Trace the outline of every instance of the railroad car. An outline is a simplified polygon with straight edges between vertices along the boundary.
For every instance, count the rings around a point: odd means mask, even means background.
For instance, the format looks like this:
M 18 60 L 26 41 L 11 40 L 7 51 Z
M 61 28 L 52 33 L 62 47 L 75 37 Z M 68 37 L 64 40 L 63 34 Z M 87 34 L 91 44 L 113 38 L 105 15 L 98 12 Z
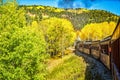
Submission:
M 90 41 L 92 42 L 88 41 L 84 42 L 83 41 L 79 41 L 76 46 L 76 49 L 80 51 L 81 52 L 83 52 L 93 56 L 95 58 L 99 60 L 110 70 L 111 70 L 113 78 L 113 80 L 120 80 L 120 17 L 119 19 L 117 25 L 112 35 L 103 39 L 104 40 L 98 41 L 100 40 L 96 41 Z
M 99 59 L 100 57 L 100 43 L 99 45 L 100 41 L 98 40 L 96 41 L 92 41 L 91 46 L 91 54 L 94 58 Z
M 83 49 L 84 46 L 83 41 L 79 41 L 78 43 L 79 44 L 75 46 L 77 46 L 77 50 L 80 50 L 78 51 L 83 52 L 84 47 Z
M 114 79 L 112 80 L 120 80 L 120 18 L 118 22 L 118 23 L 112 35 L 111 44 L 111 64 L 112 66 L 111 65 L 112 69 L 112 74 Z
M 87 54 L 91 54 L 91 41 L 85 41 L 83 47 L 83 52 Z
M 77 41 L 75 47 L 75 49 L 81 52 L 83 52 L 83 46 L 84 46 L 82 41 Z
M 81 41 L 77 41 L 75 44 L 75 49 L 78 50 L 79 50 L 80 42 Z
M 109 52 L 110 47 L 109 43 L 110 43 L 111 36 L 109 36 L 100 41 L 100 60 L 109 70 L 110 68 L 110 50 Z

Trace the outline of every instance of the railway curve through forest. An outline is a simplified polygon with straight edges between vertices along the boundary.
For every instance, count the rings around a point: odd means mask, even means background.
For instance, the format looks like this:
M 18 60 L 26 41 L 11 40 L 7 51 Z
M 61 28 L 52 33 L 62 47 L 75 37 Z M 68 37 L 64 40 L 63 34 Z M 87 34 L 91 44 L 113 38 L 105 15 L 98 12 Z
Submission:
M 120 59 L 120 17 L 118 21 L 118 22 L 112 34 L 113 35 L 108 36 L 101 40 L 89 41 L 77 41 L 75 46 L 76 52 L 77 50 L 76 54 L 79 55 L 84 56 L 84 57 L 86 61 L 87 62 L 92 63 L 95 67 L 94 66 L 93 70 L 91 70 L 94 76 L 94 68 L 97 72 L 98 70 L 99 75 L 100 73 L 102 78 L 104 78 L 99 80 L 120 80 L 120 61 L 119 63 Z M 112 75 L 112 77 L 109 76 L 110 72 Z M 104 66 L 103 68 L 101 65 L 102 63 Z M 82 54 L 80 53 L 84 53 L 84 55 Z M 93 79 L 91 80 L 95 80 L 97 79 Z M 105 66 L 106 68 L 106 69 L 104 68 Z M 92 57 L 89 57 L 90 56 Z
M 92 80 L 97 80 L 95 79 L 100 80 L 112 80 L 112 75 L 110 71 L 99 61 L 91 56 L 80 52 L 77 50 L 75 50 L 75 54 L 78 56 L 82 56 L 84 59 L 87 64 L 88 62 L 88 69 L 86 70 L 90 70 L 90 72 L 92 76 Z M 90 78 L 90 80 L 91 80 L 91 79 Z

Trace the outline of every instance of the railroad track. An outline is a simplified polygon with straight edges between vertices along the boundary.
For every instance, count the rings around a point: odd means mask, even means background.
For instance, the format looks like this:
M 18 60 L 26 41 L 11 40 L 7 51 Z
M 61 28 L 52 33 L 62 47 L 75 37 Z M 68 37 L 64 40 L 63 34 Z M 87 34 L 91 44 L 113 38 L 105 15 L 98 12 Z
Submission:
M 75 53 L 76 55 L 81 56 L 84 58 L 86 63 L 88 63 L 88 66 L 92 74 L 92 80 L 112 80 L 112 76 L 110 71 L 99 61 L 92 57 L 86 54 L 80 52 L 76 50 Z M 98 76 L 102 78 L 100 79 L 96 79 L 96 75 L 97 76 L 100 75 Z

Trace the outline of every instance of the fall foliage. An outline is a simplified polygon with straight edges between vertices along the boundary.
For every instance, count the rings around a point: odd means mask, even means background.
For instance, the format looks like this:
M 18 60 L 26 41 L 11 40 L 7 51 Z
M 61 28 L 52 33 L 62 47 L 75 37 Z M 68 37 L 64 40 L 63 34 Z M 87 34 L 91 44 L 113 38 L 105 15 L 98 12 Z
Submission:
M 41 28 L 43 32 L 48 46 L 48 52 L 52 55 L 50 56 L 54 56 L 59 53 L 62 54 L 63 54 L 66 48 L 71 46 L 74 42 L 75 37 L 75 33 L 72 25 L 68 20 L 64 19 L 56 18 L 55 17 L 53 18 L 47 19 L 40 22 L 40 30 Z
M 81 39 L 84 40 L 100 40 L 108 36 L 112 35 L 114 29 L 116 25 L 116 23 L 112 21 L 111 22 L 107 23 L 109 22 L 95 23 L 88 24 L 81 30 L 80 35 Z

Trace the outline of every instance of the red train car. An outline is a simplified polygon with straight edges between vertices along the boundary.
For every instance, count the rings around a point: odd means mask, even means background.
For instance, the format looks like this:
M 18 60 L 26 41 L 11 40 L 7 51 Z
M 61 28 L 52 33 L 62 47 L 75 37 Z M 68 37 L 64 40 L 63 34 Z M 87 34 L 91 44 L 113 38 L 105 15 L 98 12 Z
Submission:
M 83 41 L 80 41 L 79 44 L 79 49 L 77 49 L 81 52 L 83 52 L 83 48 L 84 50 L 83 46 L 84 48 Z
M 110 50 L 110 46 L 109 43 L 110 45 L 111 36 L 109 36 L 100 41 L 100 60 L 109 70 L 110 68 L 110 53 L 109 48 Z
M 120 80 L 120 18 L 118 22 L 118 23 L 112 35 L 111 44 L 111 62 L 112 72 L 114 80 Z
M 83 46 L 84 46 L 82 41 L 78 41 L 75 46 L 75 49 L 81 52 L 83 52 Z
M 113 79 L 114 80 L 120 80 L 120 17 L 117 25 L 112 35 L 103 39 L 104 40 L 98 41 L 100 40 L 96 41 L 86 42 L 81 41 L 77 43 L 76 48 L 78 50 L 81 52 L 83 52 L 91 55 L 95 58 L 101 61 L 106 67 L 112 71 Z
M 83 48 L 83 52 L 87 54 L 91 54 L 91 41 L 85 41 L 84 44 Z
M 92 41 L 91 46 L 91 54 L 94 58 L 99 59 L 100 57 L 100 41 L 99 40 L 97 41 Z

